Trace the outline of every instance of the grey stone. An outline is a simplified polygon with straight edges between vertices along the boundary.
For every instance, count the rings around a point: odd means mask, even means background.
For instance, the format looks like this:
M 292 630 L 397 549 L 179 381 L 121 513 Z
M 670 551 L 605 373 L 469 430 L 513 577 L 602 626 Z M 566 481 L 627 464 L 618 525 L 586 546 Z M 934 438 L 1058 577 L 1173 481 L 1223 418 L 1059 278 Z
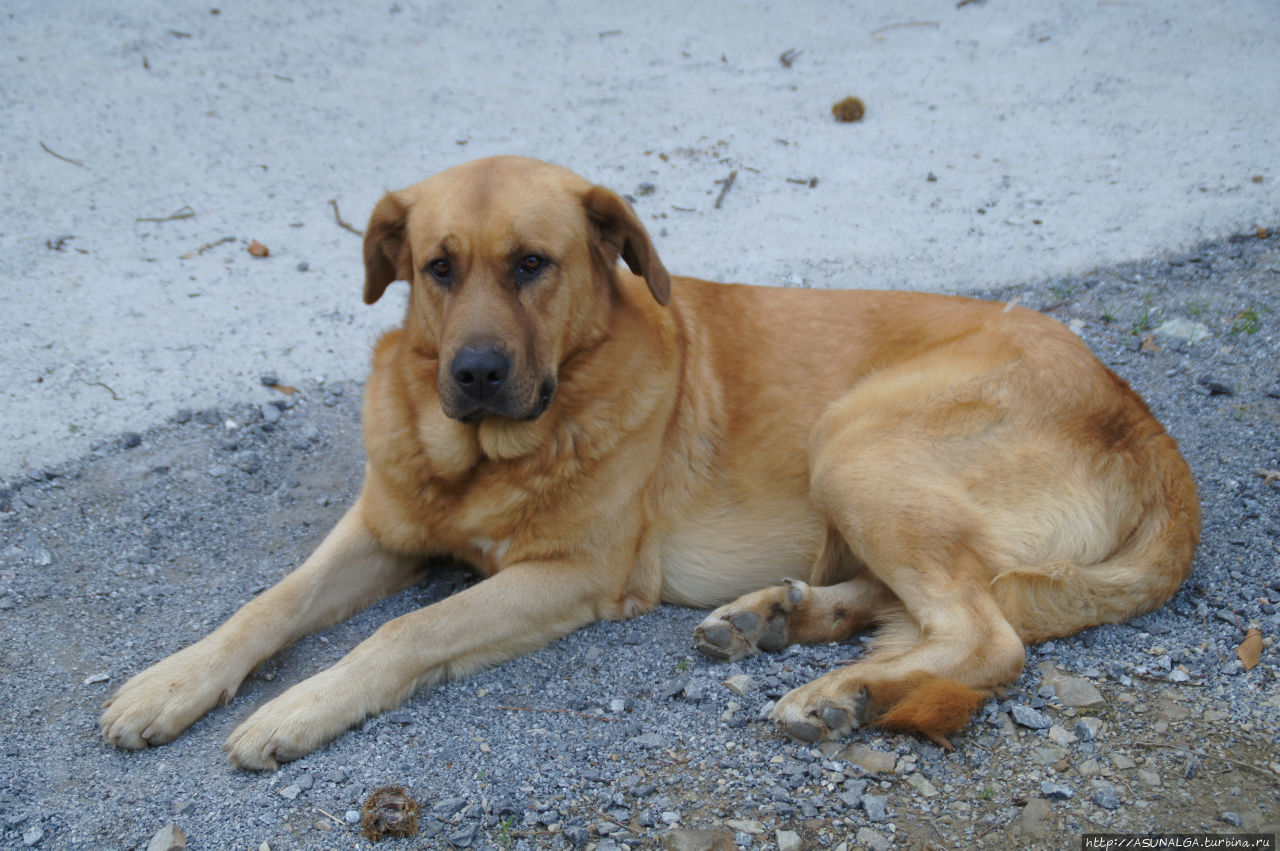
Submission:
M 467 798 L 460 796 L 439 800 L 431 809 L 431 813 L 437 817 L 446 818 L 453 816 L 464 808 L 467 803 Z
M 44 832 L 42 828 L 38 826 L 32 826 L 23 832 L 22 836 L 24 844 L 28 846 L 33 846 L 39 843 L 44 838 Z
M 284 787 L 278 790 L 278 794 L 287 800 L 295 800 L 302 792 L 301 787 L 295 783 Z
M 156 832 L 151 838 L 146 847 L 146 851 L 180 851 L 187 846 L 186 837 L 182 830 L 175 824 L 171 823 Z
M 887 796 L 863 795 L 862 800 L 863 808 L 869 820 L 875 822 L 885 821 L 888 817 L 887 812 Z
M 478 823 L 473 822 L 463 826 L 462 828 L 448 835 L 447 838 L 450 844 L 460 848 L 466 848 L 471 847 L 476 837 L 479 827 Z
M 723 829 L 687 829 L 677 828 L 663 834 L 660 847 L 669 848 L 673 851 L 736 851 L 738 842 L 730 831 Z M 747 838 L 745 845 L 751 842 L 750 835 L 744 834 Z
M 800 837 L 796 832 L 789 830 L 778 830 L 775 834 L 775 838 L 778 845 L 779 851 L 798 851 L 802 846 Z
M 875 830 L 866 827 L 862 827 L 858 829 L 855 839 L 856 843 L 869 851 L 886 851 L 891 847 L 891 843 L 887 837 Z
M 1044 798 L 1033 798 L 1027 802 L 1026 806 L 1022 810 L 1019 817 L 1019 826 L 1024 835 L 1031 837 L 1038 836 L 1044 833 L 1051 811 L 1049 801 Z
M 1198 392 L 1207 390 L 1209 395 L 1234 395 L 1234 388 L 1232 384 L 1223 378 L 1209 374 L 1201 375 L 1197 382 L 1197 388 L 1204 388 Z
M 661 748 L 666 746 L 666 741 L 664 737 L 656 733 L 649 733 L 634 737 L 629 741 L 639 747 L 647 749 L 654 749 Z
M 1067 800 L 1073 797 L 1073 791 L 1066 785 L 1049 781 L 1043 781 L 1041 784 L 1041 791 L 1044 798 L 1051 800 Z
M 863 745 L 855 745 L 844 750 L 838 755 L 838 759 L 860 766 L 866 771 L 874 773 L 890 773 L 895 769 L 897 760 L 895 755 Z
M 1095 804 L 1107 810 L 1115 810 L 1121 806 L 1121 802 L 1113 786 L 1103 786 L 1096 789 L 1092 795 L 1092 799 Z
M 1105 702 L 1103 697 L 1097 688 L 1085 678 L 1071 676 L 1061 676 L 1054 684 L 1058 699 L 1066 706 L 1081 707 L 1100 705 Z
M 1237 828 L 1243 827 L 1243 822 L 1240 815 L 1232 811 L 1224 811 L 1220 814 L 1220 818 L 1225 822 Z
M 1079 718 L 1074 727 L 1074 733 L 1081 741 L 1094 741 L 1098 736 L 1103 725 L 1100 719 L 1091 717 Z
M 1013 719 L 1019 725 L 1033 729 L 1047 729 L 1052 726 L 1051 720 L 1042 713 L 1027 706 L 1015 704 L 1011 712 Z

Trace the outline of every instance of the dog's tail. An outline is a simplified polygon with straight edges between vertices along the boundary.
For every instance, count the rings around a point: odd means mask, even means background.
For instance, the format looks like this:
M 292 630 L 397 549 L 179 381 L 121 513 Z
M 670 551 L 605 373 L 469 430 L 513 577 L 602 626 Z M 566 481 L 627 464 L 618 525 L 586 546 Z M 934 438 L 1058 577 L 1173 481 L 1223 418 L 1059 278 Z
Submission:
M 999 573 L 992 581 L 993 592 L 1003 612 L 1027 644 L 1069 635 L 1096 624 L 1119 622 L 1165 604 L 1189 574 L 1200 533 L 1200 510 L 1194 480 L 1173 439 L 1164 432 L 1152 438 L 1149 460 L 1157 478 L 1145 496 L 1144 511 L 1137 526 L 1107 559 L 1093 564 L 1056 563 L 1034 566 L 1022 566 Z

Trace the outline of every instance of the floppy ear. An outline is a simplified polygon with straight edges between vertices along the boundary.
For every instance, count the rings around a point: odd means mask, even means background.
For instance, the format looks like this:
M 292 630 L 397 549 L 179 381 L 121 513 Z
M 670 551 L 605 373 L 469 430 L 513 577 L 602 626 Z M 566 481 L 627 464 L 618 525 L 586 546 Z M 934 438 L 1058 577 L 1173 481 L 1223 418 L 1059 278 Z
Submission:
M 607 262 L 612 263 L 620 256 L 634 274 L 643 276 L 653 296 L 658 303 L 665 306 L 670 302 L 671 281 L 669 274 L 658 257 L 643 225 L 625 200 L 615 193 L 601 186 L 593 186 L 584 195 L 584 204 L 588 218 L 594 228 L 597 241 L 605 256 Z
M 405 230 L 408 208 L 395 193 L 387 192 L 375 207 L 364 235 L 363 252 L 366 274 L 363 297 L 365 304 L 372 304 L 380 298 L 389 284 L 396 280 L 408 280 L 412 278 L 411 258 L 405 236 Z

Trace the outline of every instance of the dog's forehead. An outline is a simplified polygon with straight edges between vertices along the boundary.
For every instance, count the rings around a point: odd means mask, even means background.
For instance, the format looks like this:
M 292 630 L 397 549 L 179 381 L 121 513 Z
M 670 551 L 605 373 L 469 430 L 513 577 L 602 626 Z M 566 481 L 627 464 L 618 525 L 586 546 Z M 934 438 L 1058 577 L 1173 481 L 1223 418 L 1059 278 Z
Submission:
M 586 221 L 581 199 L 592 184 L 568 170 L 542 162 L 512 157 L 500 157 L 470 162 L 442 172 L 404 191 L 410 204 L 409 227 L 411 241 L 424 249 L 441 240 L 464 241 L 477 248 L 486 246 L 499 254 L 518 249 L 527 243 L 556 243 L 579 238 Z

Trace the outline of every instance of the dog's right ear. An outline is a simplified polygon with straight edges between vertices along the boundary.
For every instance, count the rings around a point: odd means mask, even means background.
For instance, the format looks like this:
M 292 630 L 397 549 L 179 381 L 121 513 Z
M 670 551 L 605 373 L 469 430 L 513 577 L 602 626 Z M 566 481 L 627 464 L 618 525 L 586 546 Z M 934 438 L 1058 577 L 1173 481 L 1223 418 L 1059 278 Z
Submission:
M 408 207 L 395 192 L 387 192 L 375 207 L 364 235 L 363 254 L 366 274 L 363 297 L 365 304 L 372 304 L 380 298 L 389 284 L 397 280 L 412 280 L 412 266 L 410 253 L 406 238 L 406 223 Z

